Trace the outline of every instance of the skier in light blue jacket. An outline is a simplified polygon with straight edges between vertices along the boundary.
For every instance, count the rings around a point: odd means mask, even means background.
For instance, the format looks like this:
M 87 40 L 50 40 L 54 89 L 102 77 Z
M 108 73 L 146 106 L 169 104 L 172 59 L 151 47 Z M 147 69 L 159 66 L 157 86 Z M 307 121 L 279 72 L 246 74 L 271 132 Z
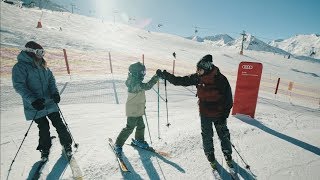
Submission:
M 42 46 L 33 41 L 29 41 L 25 46 L 25 48 L 20 53 L 17 58 L 18 62 L 14 66 L 12 70 L 12 80 L 14 89 L 22 96 L 23 103 L 26 120 L 33 120 L 37 123 L 39 130 L 39 143 L 37 148 L 41 153 L 41 158 L 44 160 L 48 159 L 51 146 L 50 128 L 48 120 L 49 118 L 51 120 L 52 124 L 56 129 L 62 146 L 67 154 L 71 155 L 72 151 L 71 145 L 72 141 L 70 134 L 61 118 L 57 105 L 60 101 L 60 96 L 56 84 L 55 79 L 51 71 L 47 66 L 46 62 L 44 59 L 45 52 Z

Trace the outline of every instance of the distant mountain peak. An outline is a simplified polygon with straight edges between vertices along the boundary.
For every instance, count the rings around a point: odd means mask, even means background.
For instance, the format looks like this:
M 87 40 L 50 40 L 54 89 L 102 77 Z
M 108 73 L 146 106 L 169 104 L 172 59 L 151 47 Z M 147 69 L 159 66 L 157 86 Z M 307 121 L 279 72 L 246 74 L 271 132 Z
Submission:
M 269 43 L 272 46 L 280 48 L 287 51 L 288 52 L 297 56 L 305 56 L 311 58 L 320 58 L 320 35 L 318 34 L 299 34 L 287 39 L 286 39 L 282 41 L 273 41 Z
M 231 42 L 235 40 L 234 39 L 228 35 L 226 34 L 219 34 L 212 36 L 208 36 L 204 37 L 204 40 L 209 41 L 211 41 L 213 45 L 222 46 L 224 46 L 229 45 L 227 44 Z
M 203 38 L 202 38 L 198 36 L 194 36 L 192 39 L 193 41 L 202 42 L 204 41 Z
M 200 42 L 204 42 L 204 39 L 196 35 L 194 36 L 184 37 L 187 39 L 191 39 L 189 40 Z

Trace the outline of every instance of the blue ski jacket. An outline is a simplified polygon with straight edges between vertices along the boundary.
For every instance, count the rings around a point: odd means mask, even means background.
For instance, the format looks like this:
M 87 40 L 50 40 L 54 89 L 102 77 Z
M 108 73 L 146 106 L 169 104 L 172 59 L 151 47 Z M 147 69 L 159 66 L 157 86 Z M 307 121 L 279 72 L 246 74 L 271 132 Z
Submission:
M 25 51 L 21 51 L 17 58 L 18 62 L 13 66 L 12 73 L 12 81 L 15 91 L 21 95 L 23 101 L 24 111 L 25 116 L 26 120 L 31 120 L 40 118 L 45 116 L 53 112 L 58 112 L 57 106 L 50 97 L 58 91 L 56 84 L 55 79 L 50 69 L 43 65 L 46 63 L 43 59 L 40 66 L 36 65 L 35 61 Z M 45 109 L 38 111 L 32 107 L 31 103 L 40 98 L 45 99 Z

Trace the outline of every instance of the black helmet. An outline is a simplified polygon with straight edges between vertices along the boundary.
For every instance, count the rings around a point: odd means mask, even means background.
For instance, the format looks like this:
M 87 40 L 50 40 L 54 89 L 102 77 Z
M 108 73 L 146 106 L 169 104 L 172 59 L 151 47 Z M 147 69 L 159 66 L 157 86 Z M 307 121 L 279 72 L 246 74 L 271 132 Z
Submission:
M 138 62 L 134 63 L 129 66 L 129 75 L 133 75 L 132 76 L 141 80 L 143 80 L 146 73 L 146 69 L 144 65 L 142 63 Z
M 201 59 L 197 64 L 197 68 L 203 69 L 205 72 L 209 72 L 214 66 L 214 64 L 212 62 L 212 55 L 208 54 L 203 57 Z

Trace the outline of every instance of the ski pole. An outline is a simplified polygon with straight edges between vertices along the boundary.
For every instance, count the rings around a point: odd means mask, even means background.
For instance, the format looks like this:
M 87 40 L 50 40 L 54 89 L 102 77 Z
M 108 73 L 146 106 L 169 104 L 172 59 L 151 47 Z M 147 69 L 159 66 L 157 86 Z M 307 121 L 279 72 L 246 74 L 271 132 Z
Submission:
M 166 126 L 168 127 L 172 124 L 169 123 L 168 116 L 168 107 L 167 92 L 167 81 L 166 78 L 164 82 L 165 86 L 165 96 L 166 100 L 165 98 L 166 106 L 167 119 L 167 123 Z
M 33 118 L 31 123 L 30 124 L 28 129 L 24 136 L 24 137 L 19 147 L 17 153 L 16 151 L 15 157 L 14 157 L 12 162 L 10 166 L 8 171 L 10 172 L 13 164 L 17 156 L 19 151 L 20 151 L 21 148 L 23 143 L 24 143 L 25 139 L 26 138 L 31 127 L 38 112 L 37 110 Z M 9 172 L 8 175 L 9 177 Z
M 255 180 L 256 178 L 255 179 L 256 175 L 254 174 L 253 173 L 250 168 L 250 167 L 244 160 L 240 154 L 235 147 L 228 138 L 227 138 L 231 144 L 232 146 L 239 156 L 244 164 L 245 164 L 245 168 L 248 169 L 249 173 L 254 177 Z
M 146 112 L 144 113 L 146 122 L 149 135 L 150 141 L 151 146 L 152 145 L 152 141 L 149 127 L 147 117 Z
M 65 124 L 67 128 L 68 132 L 69 132 L 72 139 L 75 144 L 74 145 L 75 148 L 78 148 L 79 144 L 75 142 L 75 141 L 70 130 L 66 121 L 57 103 L 56 104 L 56 105 L 58 109 Z
M 251 171 L 250 168 L 250 167 L 244 160 L 238 151 L 235 147 L 233 143 L 232 143 L 228 137 L 226 137 L 226 138 L 230 143 L 233 148 L 237 153 L 241 159 L 244 164 L 246 165 L 245 168 Z

